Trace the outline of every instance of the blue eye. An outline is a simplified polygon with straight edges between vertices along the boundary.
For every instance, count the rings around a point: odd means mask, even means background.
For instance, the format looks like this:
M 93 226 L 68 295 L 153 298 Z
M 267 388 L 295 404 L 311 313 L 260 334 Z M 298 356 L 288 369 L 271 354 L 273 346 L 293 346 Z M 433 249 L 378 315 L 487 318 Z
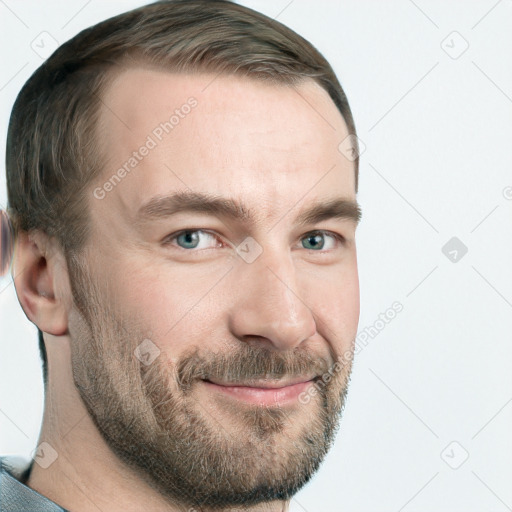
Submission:
M 179 246 L 185 249 L 197 249 L 200 243 L 200 234 L 208 235 L 207 237 L 213 238 L 213 235 L 204 231 L 200 230 L 188 230 L 180 233 L 171 238 L 170 240 L 176 240 Z
M 193 248 L 197 247 L 198 241 L 198 236 L 197 232 L 187 232 L 180 234 L 177 238 L 178 242 L 181 239 L 183 243 L 187 245 L 187 248 Z M 193 245 L 193 247 L 190 247 L 189 243 Z M 181 243 L 177 242 L 179 243 L 181 247 Z
M 310 250 L 321 250 L 325 248 L 325 236 L 329 237 L 332 239 L 341 241 L 341 236 L 337 236 L 333 234 L 330 234 L 324 231 L 316 231 L 305 236 L 302 240 L 306 242 L 312 246 L 303 248 Z
M 204 249 L 219 247 L 220 245 L 215 234 L 199 229 L 188 229 L 168 236 L 164 241 L 164 245 L 176 245 L 180 248 L 191 252 L 195 249 L 199 250 Z M 308 233 L 302 238 L 302 248 L 316 252 L 331 250 L 336 248 L 337 244 L 343 244 L 344 238 L 340 235 L 321 230 Z M 326 248 L 326 239 L 331 239 L 330 247 L 328 241 Z M 213 245 L 207 242 L 216 241 Z

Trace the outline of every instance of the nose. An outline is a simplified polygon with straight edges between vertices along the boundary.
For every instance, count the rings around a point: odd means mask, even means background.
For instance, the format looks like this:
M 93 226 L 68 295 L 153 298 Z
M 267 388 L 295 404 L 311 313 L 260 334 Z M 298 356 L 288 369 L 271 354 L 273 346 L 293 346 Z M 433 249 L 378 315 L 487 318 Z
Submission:
M 236 292 L 233 297 L 233 306 L 230 312 L 229 322 L 231 331 L 238 339 L 254 342 L 255 337 L 260 343 L 269 344 L 280 350 L 289 350 L 298 346 L 316 333 L 316 323 L 312 312 L 308 304 L 305 289 L 298 287 L 295 266 L 291 257 L 278 256 L 275 251 L 265 250 L 256 261 L 249 264 L 242 262 L 234 277 L 237 281 Z

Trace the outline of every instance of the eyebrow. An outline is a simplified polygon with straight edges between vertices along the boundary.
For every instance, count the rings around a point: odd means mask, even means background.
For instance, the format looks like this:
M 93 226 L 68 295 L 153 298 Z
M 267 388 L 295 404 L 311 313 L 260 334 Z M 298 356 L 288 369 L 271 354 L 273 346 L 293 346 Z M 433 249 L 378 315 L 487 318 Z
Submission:
M 243 204 L 233 199 L 210 194 L 188 191 L 181 191 L 167 196 L 154 196 L 144 203 L 139 209 L 135 218 L 135 223 L 140 225 L 148 222 L 166 218 L 181 212 L 202 213 L 230 219 L 245 223 L 254 224 L 256 215 Z M 350 220 L 357 225 L 360 221 L 362 214 L 360 206 L 355 200 L 339 197 L 316 203 L 305 210 L 300 212 L 294 220 L 295 223 L 302 226 L 315 223 L 334 218 Z

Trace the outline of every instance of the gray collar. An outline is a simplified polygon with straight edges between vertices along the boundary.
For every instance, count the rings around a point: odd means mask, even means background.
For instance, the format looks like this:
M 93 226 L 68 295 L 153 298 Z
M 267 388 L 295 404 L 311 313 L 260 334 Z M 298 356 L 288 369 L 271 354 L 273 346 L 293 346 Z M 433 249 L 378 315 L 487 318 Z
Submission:
M 27 477 L 30 470 L 31 466 L 21 473 L 11 466 L 5 458 L 0 458 L 0 512 L 32 512 L 37 510 L 39 512 L 68 512 L 68 511 L 34 490 L 30 488 L 17 478 Z

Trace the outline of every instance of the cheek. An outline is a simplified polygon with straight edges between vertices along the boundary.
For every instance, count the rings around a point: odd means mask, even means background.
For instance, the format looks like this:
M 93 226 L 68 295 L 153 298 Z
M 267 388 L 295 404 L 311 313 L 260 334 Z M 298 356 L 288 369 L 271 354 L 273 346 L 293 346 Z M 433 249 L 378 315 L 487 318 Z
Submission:
M 119 273 L 116 278 L 119 285 L 118 293 L 123 316 L 131 322 L 136 321 L 142 327 L 144 334 L 172 359 L 177 358 L 194 344 L 204 343 L 205 339 L 211 339 L 213 324 L 218 316 L 216 309 L 220 303 L 216 288 L 220 273 L 213 272 L 206 275 L 199 267 L 186 269 L 179 267 L 158 270 L 156 264 L 151 270 L 141 269 L 137 272 L 130 272 L 129 276 Z
M 126 256 L 117 260 L 119 264 L 110 269 L 109 280 L 111 290 L 115 291 L 121 314 L 130 322 L 136 322 L 144 336 L 150 339 L 171 359 L 178 358 L 193 346 L 210 345 L 215 338 L 221 339 L 227 331 L 225 314 L 230 308 L 229 275 L 226 281 L 220 279 L 230 268 L 224 264 L 212 265 L 206 274 L 203 265 L 150 264 Z M 310 265 L 297 268 L 297 282 L 299 295 L 319 320 L 318 331 L 339 350 L 347 350 L 356 334 L 359 318 L 359 285 L 356 258 L 350 258 L 344 264 L 314 268 Z
M 351 344 L 357 333 L 360 310 L 360 303 L 359 282 L 356 268 L 349 270 L 343 270 L 339 272 L 333 272 L 318 281 L 322 286 L 311 286 L 304 288 L 304 296 L 308 298 L 308 305 L 320 321 L 317 327 L 320 333 L 335 346 L 338 351 L 344 351 L 350 348 Z

